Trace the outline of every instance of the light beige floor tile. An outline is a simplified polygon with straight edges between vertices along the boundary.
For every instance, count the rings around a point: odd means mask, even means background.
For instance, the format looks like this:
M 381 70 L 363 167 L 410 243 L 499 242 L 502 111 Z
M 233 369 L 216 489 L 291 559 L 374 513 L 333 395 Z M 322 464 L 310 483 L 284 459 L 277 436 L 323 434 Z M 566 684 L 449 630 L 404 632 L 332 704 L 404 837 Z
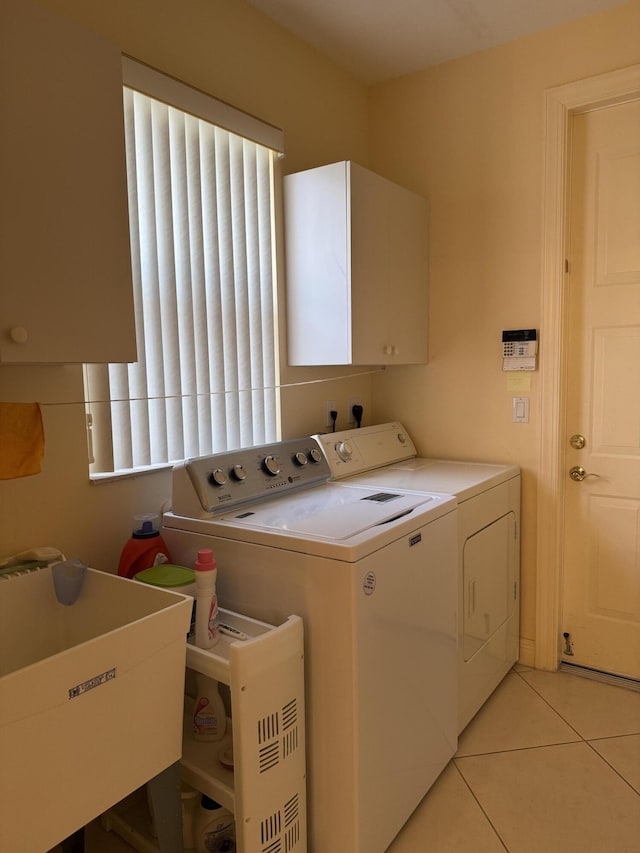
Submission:
M 523 673 L 519 676 L 535 689 L 584 739 L 588 740 L 640 733 L 640 692 L 597 682 L 590 679 L 559 672 L 532 671 Z
M 460 736 L 457 755 L 461 756 L 575 741 L 581 738 L 573 731 L 517 674 L 509 674 L 503 681 Z
M 640 735 L 633 735 L 607 739 L 591 741 L 591 745 L 616 771 L 622 775 L 627 782 L 640 794 Z
M 638 853 L 640 842 L 640 798 L 586 743 L 580 742 L 511 752 L 461 758 L 454 761 L 511 853 Z
M 481 810 L 455 766 L 449 764 L 390 847 L 386 853 L 505 853 L 505 848 Z

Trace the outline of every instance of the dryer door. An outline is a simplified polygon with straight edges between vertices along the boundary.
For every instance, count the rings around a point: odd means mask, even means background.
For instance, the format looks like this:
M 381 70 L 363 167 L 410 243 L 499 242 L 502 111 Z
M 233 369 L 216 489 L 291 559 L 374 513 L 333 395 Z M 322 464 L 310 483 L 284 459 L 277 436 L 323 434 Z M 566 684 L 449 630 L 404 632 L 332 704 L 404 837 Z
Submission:
M 466 540 L 463 547 L 463 582 L 464 598 L 463 621 L 463 652 L 465 661 L 469 661 L 511 615 L 515 602 L 514 587 L 515 581 L 515 515 L 512 511 L 477 532 Z

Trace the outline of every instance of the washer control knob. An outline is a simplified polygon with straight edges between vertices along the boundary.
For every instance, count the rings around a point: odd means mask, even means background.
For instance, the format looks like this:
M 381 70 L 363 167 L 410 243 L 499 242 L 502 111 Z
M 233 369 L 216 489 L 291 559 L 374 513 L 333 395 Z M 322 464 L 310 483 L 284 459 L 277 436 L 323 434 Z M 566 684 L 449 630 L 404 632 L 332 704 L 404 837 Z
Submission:
M 214 486 L 223 486 L 227 483 L 227 478 L 225 473 L 222 469 L 218 468 L 209 473 L 208 478 L 209 483 Z
M 262 464 L 264 469 L 269 475 L 273 476 L 277 476 L 280 472 L 280 465 L 279 461 L 275 455 L 267 455 L 264 459 Z
M 398 439 L 401 444 L 405 444 L 407 439 L 406 434 L 402 432 L 399 432 L 397 436 Z
M 320 450 L 316 448 L 312 448 L 309 453 L 309 458 L 312 463 L 318 463 L 322 461 L 322 454 Z
M 341 460 L 346 462 L 350 460 L 353 452 L 350 443 L 346 441 L 342 441 L 337 444 L 336 445 L 335 449 L 338 456 Z
M 232 467 L 231 474 L 234 479 L 238 481 L 243 481 L 247 477 L 246 471 L 242 464 L 237 464 Z
M 293 460 L 295 464 L 299 466 L 303 466 L 307 464 L 308 460 L 306 454 L 302 451 L 297 451 L 294 455 Z

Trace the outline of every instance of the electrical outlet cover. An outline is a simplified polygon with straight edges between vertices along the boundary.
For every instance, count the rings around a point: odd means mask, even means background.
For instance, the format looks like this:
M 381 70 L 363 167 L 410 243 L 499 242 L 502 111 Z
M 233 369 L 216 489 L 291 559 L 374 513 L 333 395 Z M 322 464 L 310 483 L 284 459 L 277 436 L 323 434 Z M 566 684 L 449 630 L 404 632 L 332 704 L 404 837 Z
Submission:
M 363 406 L 362 400 L 359 398 L 354 398 L 348 401 L 348 407 L 347 420 L 349 424 L 355 424 L 356 420 L 353 414 L 353 406 L 358 405 Z
M 333 427 L 333 421 L 330 414 L 331 411 L 338 411 L 337 405 L 337 401 L 333 400 L 327 400 L 325 404 L 325 426 L 329 427 Z

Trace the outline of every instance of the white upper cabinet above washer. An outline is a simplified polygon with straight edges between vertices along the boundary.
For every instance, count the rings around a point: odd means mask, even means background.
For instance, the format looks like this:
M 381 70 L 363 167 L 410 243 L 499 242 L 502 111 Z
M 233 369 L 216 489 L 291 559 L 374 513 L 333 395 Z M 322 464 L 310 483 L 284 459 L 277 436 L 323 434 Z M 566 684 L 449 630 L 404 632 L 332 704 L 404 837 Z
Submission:
M 0 9 L 0 106 L 3 128 L 0 140 L 0 362 L 26 364 L 130 361 L 136 358 L 124 143 L 121 55 L 117 47 L 71 21 L 26 0 L 3 0 Z
M 428 313 L 428 200 L 348 160 L 286 176 L 284 184 L 289 365 L 378 365 L 427 363 Z

